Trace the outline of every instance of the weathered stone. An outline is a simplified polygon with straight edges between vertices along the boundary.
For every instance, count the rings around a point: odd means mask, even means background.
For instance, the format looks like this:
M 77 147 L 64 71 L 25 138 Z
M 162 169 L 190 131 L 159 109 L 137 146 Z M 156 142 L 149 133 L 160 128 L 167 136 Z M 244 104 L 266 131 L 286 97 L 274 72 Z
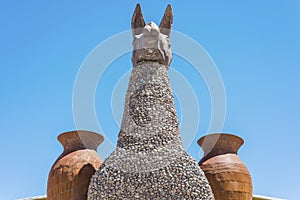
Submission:
M 213 200 L 214 198 L 208 182 L 204 174 L 194 159 L 187 154 L 183 148 L 180 136 L 179 126 L 170 83 L 168 75 L 168 71 L 171 60 L 171 51 L 169 41 L 170 28 L 173 20 L 171 7 L 168 6 L 160 27 L 152 23 L 145 25 L 139 5 L 138 4 L 133 17 L 132 24 L 134 39 L 134 48 L 132 60 L 134 67 L 132 71 L 128 88 L 125 100 L 123 119 L 116 149 L 104 162 L 93 176 L 89 187 L 88 200 L 107 199 L 198 199 Z M 142 28 L 142 30 L 137 30 L 137 28 Z

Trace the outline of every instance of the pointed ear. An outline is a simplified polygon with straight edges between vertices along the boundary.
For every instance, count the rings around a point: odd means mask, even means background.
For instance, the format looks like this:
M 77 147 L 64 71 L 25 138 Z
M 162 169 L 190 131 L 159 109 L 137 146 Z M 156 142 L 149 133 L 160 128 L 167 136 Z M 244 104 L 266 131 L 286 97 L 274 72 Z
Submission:
M 140 5 L 141 4 L 137 4 L 132 18 L 131 25 L 132 30 L 133 34 L 134 35 L 141 34 L 146 24 L 144 20 Z
M 173 18 L 173 14 L 172 9 L 170 3 L 167 7 L 162 20 L 161 21 L 159 28 L 160 26 L 160 32 L 163 34 L 170 36 L 171 28 L 172 28 Z

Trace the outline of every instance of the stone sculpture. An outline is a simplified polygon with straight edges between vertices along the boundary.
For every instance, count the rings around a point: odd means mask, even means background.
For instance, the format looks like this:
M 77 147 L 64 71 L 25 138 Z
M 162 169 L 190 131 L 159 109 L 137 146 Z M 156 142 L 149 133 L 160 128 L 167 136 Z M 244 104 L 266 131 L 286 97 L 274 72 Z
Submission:
M 116 149 L 104 162 L 92 177 L 89 187 L 88 194 L 88 200 L 117 199 L 191 199 L 214 200 L 213 194 L 207 179 L 195 160 L 186 153 L 182 145 L 174 101 L 168 75 L 168 71 L 172 58 L 170 43 L 170 35 L 173 18 L 172 10 L 169 4 L 159 27 L 153 21 L 146 25 L 141 10 L 140 5 L 137 5 L 133 16 L 131 25 L 134 39 L 133 44 L 134 48 L 132 57 L 133 67 L 125 100 L 125 105 L 121 128 Z

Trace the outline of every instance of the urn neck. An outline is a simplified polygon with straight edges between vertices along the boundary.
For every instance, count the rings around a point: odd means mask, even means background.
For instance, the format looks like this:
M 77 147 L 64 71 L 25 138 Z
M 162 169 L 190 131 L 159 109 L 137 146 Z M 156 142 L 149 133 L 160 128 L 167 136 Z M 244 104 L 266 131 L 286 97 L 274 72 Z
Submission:
M 94 132 L 82 130 L 74 130 L 76 131 L 65 132 L 61 134 L 57 138 L 64 148 L 64 150 L 63 154 L 67 154 L 77 150 L 88 149 L 94 150 L 96 151 L 98 146 L 103 142 L 103 136 Z
M 204 136 L 198 140 L 198 145 L 202 148 L 204 152 L 204 156 L 201 160 L 200 163 L 204 162 L 206 160 L 215 156 L 222 155 L 230 153 L 233 154 L 237 154 L 237 153 L 239 149 L 243 144 L 244 143 L 243 139 L 235 135 L 223 133 L 214 133 L 216 134 L 212 134 L 205 136 Z

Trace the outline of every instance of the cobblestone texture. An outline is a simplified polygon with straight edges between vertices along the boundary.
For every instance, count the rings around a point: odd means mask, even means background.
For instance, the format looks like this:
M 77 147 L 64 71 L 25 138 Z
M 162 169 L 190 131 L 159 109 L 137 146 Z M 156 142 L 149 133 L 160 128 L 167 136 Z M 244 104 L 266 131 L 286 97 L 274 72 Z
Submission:
M 116 150 L 107 158 L 99 169 L 93 176 L 90 183 L 88 195 L 88 199 L 92 200 L 103 199 L 214 199 L 210 186 L 204 174 L 194 159 L 189 156 L 183 149 L 178 126 L 178 122 L 174 105 L 174 101 L 167 73 L 167 66 L 161 64 L 156 62 L 145 62 L 137 67 L 133 68 L 125 102 L 125 107 L 121 129 Z

